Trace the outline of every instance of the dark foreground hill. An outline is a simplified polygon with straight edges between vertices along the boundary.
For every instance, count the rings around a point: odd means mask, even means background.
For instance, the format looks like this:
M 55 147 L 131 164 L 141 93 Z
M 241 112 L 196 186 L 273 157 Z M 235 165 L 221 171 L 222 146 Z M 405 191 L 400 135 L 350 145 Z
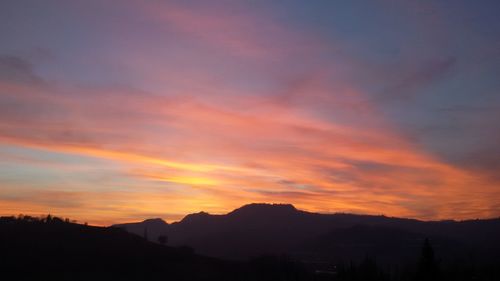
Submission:
M 140 236 L 146 233 L 151 241 L 157 241 L 158 236 L 163 235 L 168 237 L 168 244 L 176 246 L 187 245 L 193 248 L 199 254 L 230 259 L 246 259 L 264 254 L 286 254 L 303 261 L 328 262 L 354 261 L 359 262 L 366 257 L 376 257 L 379 262 L 390 264 L 412 264 L 416 262 L 424 238 L 430 238 L 440 258 L 450 262 L 463 259 L 492 262 L 500 261 L 500 219 L 460 221 L 433 221 L 429 222 L 410 219 L 363 215 L 343 214 L 317 214 L 298 210 L 291 205 L 281 204 L 249 204 L 224 215 L 213 215 L 203 212 L 188 215 L 179 222 L 168 224 L 160 219 L 152 219 L 137 223 L 116 225 Z
M 154 232 L 158 231 L 164 235 L 172 235 L 177 243 L 194 241 L 211 251 L 239 256 L 239 251 L 258 253 L 268 253 L 273 255 L 255 255 L 252 259 L 233 261 L 196 255 L 189 247 L 166 246 L 151 242 L 138 235 L 128 233 L 119 228 L 96 227 L 76 224 L 50 217 L 44 219 L 4 217 L 0 219 L 0 280 L 188 280 L 303 281 L 316 280 L 346 281 L 451 280 L 455 281 L 476 280 L 495 281 L 500 280 L 500 269 L 495 250 L 497 240 L 491 240 L 496 231 L 494 227 L 481 225 L 480 232 L 491 245 L 488 256 L 477 256 L 477 251 L 464 256 L 462 251 L 475 250 L 474 243 L 466 245 L 445 237 L 433 236 L 429 242 L 420 233 L 386 224 L 387 218 L 379 217 L 340 215 L 331 217 L 297 211 L 291 206 L 250 205 L 223 216 L 214 216 L 204 213 L 187 216 L 182 222 L 170 225 L 160 220 L 151 220 L 129 226 L 140 234 L 154 239 Z M 398 261 L 402 254 L 408 258 L 404 264 Z M 359 224 L 366 220 L 378 223 L 370 224 Z M 405 226 L 409 221 L 396 219 Z M 284 255 L 277 254 L 277 249 L 283 250 Z M 290 217 L 290 213 L 298 214 L 296 218 Z M 445 252 L 457 254 L 445 256 Z
M 0 219 L 0 280 L 90 280 L 94 281 L 105 280 L 311 280 L 302 267 L 290 261 L 274 259 L 258 260 L 247 263 L 228 261 L 196 255 L 188 247 L 174 248 L 149 242 L 141 237 L 116 228 L 95 227 L 66 222 L 56 218 L 43 219 L 4 217 Z

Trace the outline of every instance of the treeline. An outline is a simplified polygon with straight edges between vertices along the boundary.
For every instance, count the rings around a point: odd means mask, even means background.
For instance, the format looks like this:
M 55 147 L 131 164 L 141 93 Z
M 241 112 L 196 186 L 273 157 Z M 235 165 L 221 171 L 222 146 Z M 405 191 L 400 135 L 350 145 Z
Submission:
M 52 214 L 37 216 L 39 217 L 28 215 L 20 214 L 17 216 L 2 216 L 0 217 L 0 221 L 5 222 L 19 222 L 40 223 L 69 223 L 76 224 L 79 222 L 76 220 L 71 220 L 68 218 L 63 218 L 55 216 L 50 215 Z M 85 222 L 84 225 L 87 225 L 87 222 Z
M 250 260 L 245 267 L 246 280 L 277 281 L 298 280 L 311 281 L 496 281 L 500 280 L 500 264 L 494 262 L 483 264 L 476 263 L 471 260 L 458 260 L 450 261 L 442 260 L 435 255 L 430 241 L 425 239 L 420 256 L 414 264 L 396 265 L 378 264 L 376 257 L 367 257 L 359 262 L 344 262 L 332 263 L 327 266 L 319 266 L 297 261 L 288 256 L 268 256 L 260 257 Z
M 381 265 L 377 264 L 376 259 L 368 257 L 358 263 L 352 262 L 346 263 L 342 263 L 332 266 L 331 271 L 316 272 L 316 280 L 359 281 L 489 281 L 500 280 L 500 264 L 494 261 L 478 264 L 472 258 L 468 260 L 460 259 L 452 261 L 442 260 L 436 257 L 430 241 L 426 238 L 421 249 L 421 254 L 416 264 L 396 265 Z
M 16 221 L 21 222 L 25 222 L 46 223 L 71 223 L 75 224 L 79 222 L 76 220 L 72 220 L 68 218 L 63 218 L 55 216 L 50 215 L 52 214 L 38 216 L 38 217 L 27 215 L 20 214 L 16 216 L 4 216 L 0 217 L 0 220 L 4 222 L 12 222 Z M 82 224 L 87 225 L 87 221 Z

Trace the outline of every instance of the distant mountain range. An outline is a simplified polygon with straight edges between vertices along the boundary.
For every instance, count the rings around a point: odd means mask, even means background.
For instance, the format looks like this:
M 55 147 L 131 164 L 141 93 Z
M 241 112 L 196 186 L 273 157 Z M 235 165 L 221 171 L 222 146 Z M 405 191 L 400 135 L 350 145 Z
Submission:
M 278 255 L 285 254 L 304 261 L 319 262 L 358 261 L 367 257 L 372 257 L 383 263 L 414 263 L 419 255 L 423 240 L 429 238 L 435 249 L 437 256 L 449 261 L 460 259 L 477 259 L 500 260 L 500 219 L 456 221 L 428 221 L 380 216 L 345 214 L 321 214 L 297 210 L 293 205 L 283 204 L 249 204 L 224 215 L 213 215 L 203 212 L 188 215 L 180 221 L 169 224 L 160 219 L 148 219 L 142 222 L 113 225 L 148 239 L 154 242 L 158 241 L 158 236 L 168 236 L 167 244 L 173 246 L 190 246 L 199 254 L 228 259 L 246 259 L 262 255 Z
M 311 281 L 331 280 L 340 281 L 401 281 L 405 280 L 494 281 L 500 280 L 500 219 L 486 220 L 425 222 L 417 220 L 346 214 L 319 214 L 300 211 L 289 205 L 249 204 L 224 215 L 211 215 L 203 212 L 186 216 L 181 222 L 169 224 L 160 219 L 150 219 L 143 222 L 106 227 L 82 225 L 55 217 L 37 218 L 28 216 L 10 217 L 0 217 L 0 252 L 3 258 L 0 263 L 0 280 L 48 280 L 52 281 L 87 280 L 181 280 L 274 281 L 278 280 Z

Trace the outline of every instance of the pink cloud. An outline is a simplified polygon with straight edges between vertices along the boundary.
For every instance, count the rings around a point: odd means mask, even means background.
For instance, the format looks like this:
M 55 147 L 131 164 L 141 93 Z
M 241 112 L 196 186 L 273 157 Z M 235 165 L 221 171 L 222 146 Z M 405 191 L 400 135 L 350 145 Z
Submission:
M 478 185 L 498 186 L 482 174 L 444 162 L 415 144 L 396 128 L 393 123 L 355 82 L 358 76 L 342 69 L 356 63 L 355 69 L 368 68 L 374 79 L 386 78 L 399 70 L 387 73 L 359 59 L 348 58 L 337 64 L 322 61 L 314 51 L 327 47 L 322 39 L 290 29 L 251 9 L 189 9 L 179 4 L 147 4 L 138 7 L 146 21 L 159 30 L 159 46 L 147 47 L 145 42 L 133 42 L 109 53 L 109 61 L 124 67 L 120 71 L 135 79 L 127 86 L 77 86 L 64 80 L 39 84 L 0 80 L 0 104 L 6 105 L 0 114 L 0 144 L 83 157 L 102 159 L 121 168 L 118 174 L 130 180 L 129 187 L 114 178 L 99 192 L 84 190 L 67 190 L 58 185 L 39 193 L 19 192 L 14 185 L 0 197 L 2 215 L 26 209 L 42 213 L 49 209 L 77 218 L 89 217 L 96 223 L 119 222 L 141 214 L 167 213 L 174 209 L 181 214 L 197 211 L 223 212 L 253 201 L 289 202 L 307 210 L 324 212 L 345 211 L 379 214 L 381 210 L 388 215 L 424 218 L 466 218 L 491 215 L 498 211 L 493 203 L 500 194 L 492 187 L 485 187 L 480 195 L 474 191 Z M 401 87 L 413 88 L 430 79 L 426 72 L 408 79 Z M 57 165 L 26 161 L 31 166 L 58 169 Z M 176 40 L 185 40 L 189 48 L 170 48 Z M 37 183 L 25 180 L 24 185 L 35 191 Z M 450 66 L 446 63 L 430 68 L 440 71 Z M 75 203 L 71 207 L 59 203 L 67 200 Z M 308 54 L 321 63 L 309 63 Z M 145 90 L 136 85 L 155 85 Z M 304 70 L 295 72 L 292 68 L 298 65 Z M 456 212 L 458 202 L 464 211 Z M 349 77 L 337 78 L 339 72 Z M 9 197 L 4 194 L 16 194 L 16 198 Z M 92 183 L 81 181 L 80 186 Z

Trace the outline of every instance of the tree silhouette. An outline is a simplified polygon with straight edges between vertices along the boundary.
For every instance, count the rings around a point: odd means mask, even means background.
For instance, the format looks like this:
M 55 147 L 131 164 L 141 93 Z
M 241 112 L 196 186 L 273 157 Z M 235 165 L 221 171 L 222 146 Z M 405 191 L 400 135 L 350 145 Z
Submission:
M 418 266 L 417 280 L 422 281 L 431 281 L 438 280 L 438 276 L 439 270 L 437 262 L 435 258 L 434 251 L 432 247 L 428 238 L 426 238 L 423 245 L 421 255 Z

